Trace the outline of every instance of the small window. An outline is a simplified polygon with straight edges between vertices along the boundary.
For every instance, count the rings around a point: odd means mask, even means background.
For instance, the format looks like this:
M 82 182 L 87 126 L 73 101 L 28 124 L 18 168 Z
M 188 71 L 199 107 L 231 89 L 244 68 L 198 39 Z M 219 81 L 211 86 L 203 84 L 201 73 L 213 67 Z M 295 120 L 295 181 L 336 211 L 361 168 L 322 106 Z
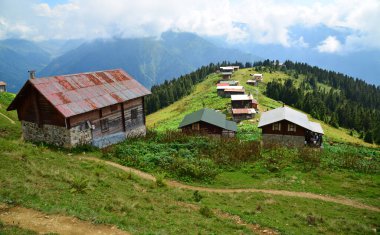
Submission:
M 102 132 L 107 132 L 109 129 L 109 125 L 108 118 L 104 119 L 103 119 L 100 121 L 101 129 Z
M 137 108 L 133 109 L 131 111 L 131 118 L 132 120 L 136 120 L 138 115 L 138 113 Z
M 296 132 L 296 125 L 294 124 L 288 124 L 288 132 Z
M 281 131 L 281 123 L 274 123 L 272 126 L 272 130 L 275 131 Z
M 192 126 L 192 130 L 199 130 L 200 128 L 200 127 L 199 123 L 193 123 Z

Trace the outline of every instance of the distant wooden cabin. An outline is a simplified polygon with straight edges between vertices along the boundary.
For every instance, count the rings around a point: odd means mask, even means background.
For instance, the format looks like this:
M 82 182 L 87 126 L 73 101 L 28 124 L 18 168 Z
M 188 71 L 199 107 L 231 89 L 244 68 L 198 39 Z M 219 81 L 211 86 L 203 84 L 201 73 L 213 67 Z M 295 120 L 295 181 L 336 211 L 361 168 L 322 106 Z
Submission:
M 246 84 L 250 85 L 255 86 L 259 83 L 256 82 L 256 80 L 247 80 Z
M 230 66 L 235 70 L 233 71 L 238 71 L 240 68 L 240 66 Z
M 7 91 L 6 88 L 6 83 L 2 81 L 0 81 L 0 92 L 6 92 Z
M 281 107 L 276 109 L 265 112 L 262 115 L 259 122 L 258 127 L 262 129 L 262 139 L 264 146 L 280 145 L 281 146 L 292 146 L 301 147 L 306 145 L 319 147 L 322 145 L 324 132 L 320 124 L 318 123 L 309 121 L 307 115 L 288 107 Z
M 261 74 L 252 74 L 250 75 L 254 78 L 252 79 L 256 81 L 256 82 L 260 82 L 263 81 L 263 75 Z
M 233 73 L 235 69 L 233 66 L 225 66 L 223 67 L 224 66 L 220 67 L 220 72 L 228 72 Z
M 230 95 L 241 95 L 245 94 L 245 90 L 243 86 L 217 86 L 217 94 L 222 97 L 228 98 L 232 96 Z
M 231 104 L 232 108 L 253 108 L 257 110 L 258 108 L 258 103 L 256 99 L 255 100 L 251 94 L 244 94 L 242 95 L 232 95 L 231 98 Z
M 231 95 L 232 116 L 233 116 L 234 121 L 239 121 L 243 120 L 252 119 L 255 115 L 257 111 L 258 103 L 253 97 L 254 96 L 250 95 L 245 94 L 243 95 Z
M 101 148 L 121 141 L 129 137 L 142 135 L 146 134 L 144 107 L 144 97 L 151 93 L 122 69 L 113 70 L 66 75 L 55 76 L 37 79 L 32 75 L 10 105 L 7 110 L 17 110 L 18 117 L 22 124 L 23 136 L 26 141 L 43 142 L 61 146 L 71 147 L 83 144 L 91 144 Z
M 256 110 L 252 108 L 232 108 L 232 116 L 234 121 L 239 122 L 243 120 L 248 120 L 254 118 L 256 113 Z
M 185 133 L 194 133 L 205 134 L 213 136 L 234 137 L 236 133 L 237 129 L 236 123 L 232 121 L 226 120 L 226 115 L 211 109 L 205 108 L 186 115 L 178 127 Z
M 223 80 L 227 80 L 231 78 L 232 76 L 232 72 L 222 72 L 220 73 L 221 75 Z
M 217 84 L 217 86 L 235 86 L 239 85 L 239 82 L 238 81 L 230 80 L 219 80 Z

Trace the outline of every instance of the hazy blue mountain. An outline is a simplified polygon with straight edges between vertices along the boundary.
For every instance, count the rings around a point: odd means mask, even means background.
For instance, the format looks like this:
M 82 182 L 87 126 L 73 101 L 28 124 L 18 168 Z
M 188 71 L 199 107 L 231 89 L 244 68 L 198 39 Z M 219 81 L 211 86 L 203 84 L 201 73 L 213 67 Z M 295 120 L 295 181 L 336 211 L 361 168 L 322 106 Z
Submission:
M 5 81 L 8 85 L 8 90 L 12 92 L 18 91 L 24 83 L 28 79 L 28 75 L 27 71 L 33 69 L 39 71 L 43 68 L 49 63 L 50 59 L 50 55 L 34 43 L 30 41 L 18 39 L 9 39 L 0 41 L 0 81 Z
M 325 53 L 319 52 L 317 48 L 323 40 L 329 36 L 333 36 L 343 44 L 346 38 L 351 32 L 347 29 L 342 28 L 334 29 L 321 25 L 318 27 L 310 27 L 296 26 L 290 29 L 290 37 L 294 44 L 286 48 L 282 45 L 266 44 L 267 45 L 250 43 L 244 44 L 232 44 L 228 46 L 246 52 L 253 52 L 261 57 L 273 60 L 277 59 L 281 61 L 288 60 L 303 62 L 326 69 L 342 73 L 364 80 L 369 83 L 380 85 L 380 50 L 364 50 L 341 53 Z M 220 38 L 209 38 L 207 39 L 217 45 L 227 46 L 226 39 Z M 298 42 L 302 36 L 303 43 Z
M 267 45 L 259 45 L 255 46 L 251 46 L 250 50 L 265 58 L 275 60 L 277 59 L 281 61 L 288 60 L 303 62 L 326 69 L 342 73 L 364 80 L 369 83 L 380 85 L 380 51 L 359 51 L 346 54 L 336 54 L 320 53 L 314 49 L 308 48 L 285 48 L 281 46 Z
M 53 60 L 38 76 L 44 76 L 110 69 L 121 68 L 128 72 L 143 84 L 148 87 L 190 72 L 203 65 L 213 62 L 218 62 L 226 60 L 231 61 L 252 61 L 255 57 L 235 49 L 227 49 L 216 46 L 208 41 L 192 33 L 167 32 L 162 34 L 160 39 L 150 38 L 123 39 L 117 38 L 106 40 L 98 40 L 87 42 L 76 48 Z
M 336 37 L 341 41 L 346 32 L 337 32 L 321 28 L 307 31 L 303 29 L 293 30 L 295 39 L 302 34 L 309 47 L 293 46 L 287 48 L 279 45 L 239 44 L 230 45 L 222 38 L 203 38 L 192 33 L 177 32 L 169 31 L 162 34 L 160 38 L 142 38 L 128 39 L 116 38 L 106 40 L 102 39 L 86 42 L 82 40 L 50 40 L 36 43 L 24 40 L 12 39 L 0 41 L 0 79 L 8 83 L 10 91 L 18 91 L 28 77 L 27 70 L 36 69 L 38 77 L 53 75 L 120 68 L 124 69 L 143 84 L 148 87 L 179 76 L 211 62 L 232 61 L 251 62 L 267 58 L 282 61 L 289 59 L 295 61 L 304 62 L 324 68 L 357 77 L 373 84 L 380 85 L 380 51 L 363 51 L 346 54 L 334 54 L 320 53 L 315 49 L 319 42 L 329 35 L 342 34 Z M 260 57 L 255 56 L 251 54 L 259 55 Z
M 54 40 L 46 40 L 38 42 L 36 42 L 37 45 L 50 54 L 52 58 L 54 58 L 62 55 L 69 51 L 74 49 L 78 47 L 82 44 L 83 44 L 85 40 L 80 39 L 60 40 L 52 39 Z

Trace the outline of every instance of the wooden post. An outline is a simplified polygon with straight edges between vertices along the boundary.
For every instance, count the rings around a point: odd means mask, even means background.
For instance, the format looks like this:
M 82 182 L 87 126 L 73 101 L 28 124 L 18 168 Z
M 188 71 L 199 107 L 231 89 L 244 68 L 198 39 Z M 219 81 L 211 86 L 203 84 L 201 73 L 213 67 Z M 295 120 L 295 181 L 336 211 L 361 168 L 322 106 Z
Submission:
M 36 90 L 34 88 L 33 92 L 33 95 L 34 103 L 36 114 L 36 120 L 39 128 L 43 127 L 42 126 L 40 111 L 38 100 L 38 94 Z
M 71 123 L 70 118 L 67 118 L 67 129 L 71 129 Z
M 125 119 L 124 107 L 124 103 L 121 103 L 121 109 L 122 121 L 123 131 L 126 132 Z
M 145 126 L 146 124 L 145 109 L 145 104 L 144 100 L 145 102 L 144 97 L 143 95 L 142 100 L 142 105 L 143 111 L 142 109 L 143 115 L 143 120 Z

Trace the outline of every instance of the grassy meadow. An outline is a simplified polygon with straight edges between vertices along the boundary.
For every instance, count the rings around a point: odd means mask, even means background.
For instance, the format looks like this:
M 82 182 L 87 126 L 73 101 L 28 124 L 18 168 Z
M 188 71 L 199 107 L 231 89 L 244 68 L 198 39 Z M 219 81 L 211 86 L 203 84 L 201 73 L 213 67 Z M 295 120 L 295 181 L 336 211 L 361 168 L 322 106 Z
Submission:
M 379 213 L 328 202 L 290 197 L 269 195 L 258 193 L 236 193 L 226 194 L 205 192 L 197 193 L 191 190 L 184 190 L 170 187 L 141 179 L 133 174 L 99 163 L 81 160 L 81 156 L 93 155 L 91 152 L 79 154 L 71 153 L 66 150 L 62 151 L 38 145 L 23 143 L 19 140 L 11 140 L 1 139 L 0 144 L 2 151 L 0 159 L 1 172 L 0 177 L 0 202 L 32 208 L 48 213 L 69 215 L 95 223 L 113 224 L 133 234 L 253 234 L 246 227 L 239 225 L 228 219 L 221 218 L 212 213 L 205 213 L 200 210 L 182 205 L 195 205 L 201 208 L 218 209 L 241 217 L 244 221 L 275 229 L 284 234 L 334 234 L 338 233 L 347 234 L 371 234 L 374 228 L 378 228 L 380 219 Z M 368 185 L 355 198 L 361 197 L 364 201 L 378 206 L 378 197 L 377 192 L 378 182 L 373 182 L 373 186 Z M 356 185 L 365 179 L 359 174 Z M 366 200 L 372 193 L 376 198 Z M 9 230 L 9 225 L 0 229 Z M 305 191 L 311 191 L 305 187 Z
M 230 98 L 222 98 L 217 95 L 216 90 L 216 83 L 221 77 L 217 74 L 211 74 L 207 79 L 196 86 L 191 94 L 183 98 L 169 106 L 147 116 L 147 127 L 156 131 L 177 130 L 179 124 L 185 115 L 205 107 L 211 108 L 222 112 L 227 115 L 227 118 L 231 118 L 230 111 L 231 106 L 230 102 Z M 245 87 L 246 93 L 251 93 L 259 103 L 259 112 L 254 119 L 241 122 L 238 126 L 238 138 L 245 140 L 259 140 L 261 135 L 261 131 L 257 126 L 258 121 L 262 112 L 279 107 L 283 104 L 264 95 L 267 83 L 274 80 L 281 81 L 291 78 L 295 81 L 295 84 L 300 84 L 304 77 L 303 75 L 299 75 L 297 79 L 293 76 L 279 71 L 272 72 L 258 71 L 251 69 L 241 69 L 233 73 L 232 79 L 237 81 Z M 314 119 L 309 116 L 310 120 L 320 122 L 325 132 L 325 140 L 329 142 L 346 143 L 371 147 L 376 147 L 375 145 L 367 143 L 355 136 L 350 136 L 350 130 L 342 128 L 335 128 L 321 121 Z M 245 84 L 247 80 L 252 78 L 248 75 L 254 73 L 263 73 L 264 81 L 257 87 Z M 317 85 L 325 89 L 326 85 L 319 84 Z
M 253 234 L 246 226 L 238 225 L 233 221 L 216 215 L 212 210 L 217 209 L 241 217 L 244 222 L 257 224 L 276 230 L 283 234 L 372 234 L 380 228 L 380 213 L 324 201 L 258 193 L 223 193 L 201 192 L 170 187 L 165 185 L 165 178 L 175 179 L 190 184 L 218 188 L 245 188 L 280 189 L 349 198 L 373 206 L 380 207 L 379 150 L 348 134 L 347 130 L 334 128 L 323 124 L 328 142 L 323 151 L 288 149 L 262 150 L 257 141 L 260 137 L 260 131 L 257 127 L 257 119 L 240 123 L 238 137 L 233 140 L 215 139 L 202 136 L 184 136 L 176 132 L 179 123 L 185 115 L 203 107 L 218 109 L 230 116 L 228 110 L 230 99 L 217 97 L 215 84 L 219 77 L 214 74 L 203 82 L 197 85 L 193 93 L 168 107 L 147 117 L 148 133 L 144 138 L 131 139 L 102 150 L 84 147 L 65 149 L 40 144 L 24 143 L 21 138 L 21 129 L 15 112 L 6 112 L 5 109 L 14 96 L 8 93 L 0 94 L 0 112 L 15 121 L 14 125 L 0 114 L 0 202 L 32 208 L 47 213 L 67 215 L 95 223 L 112 224 L 133 234 Z M 240 70 L 233 75 L 242 84 L 260 101 L 260 111 L 281 106 L 281 104 L 263 95 L 265 83 L 256 88 L 244 84 L 252 70 Z M 152 173 L 160 180 L 156 182 L 144 180 L 135 175 L 104 164 L 84 160 L 80 156 L 95 156 Z M 0 234 L 35 234 L 34 232 L 0 223 Z M 274 73 L 264 72 L 265 81 L 291 76 L 278 72 Z

